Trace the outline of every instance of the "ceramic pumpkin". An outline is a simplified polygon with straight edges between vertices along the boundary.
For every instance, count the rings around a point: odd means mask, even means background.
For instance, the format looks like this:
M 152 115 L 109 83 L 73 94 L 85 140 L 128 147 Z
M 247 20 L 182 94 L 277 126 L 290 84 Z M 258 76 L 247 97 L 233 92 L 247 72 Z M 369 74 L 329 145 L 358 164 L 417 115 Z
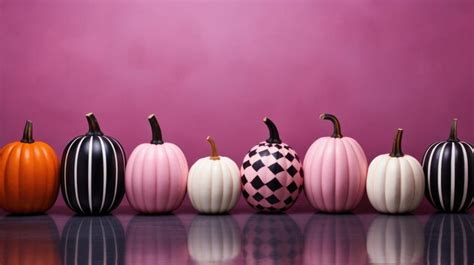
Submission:
M 188 235 L 188 250 L 192 259 L 198 263 L 209 264 L 221 264 L 232 260 L 239 256 L 241 249 L 241 240 L 239 227 L 235 219 L 230 215 L 213 216 L 197 215 L 193 220 L 190 227 Z
M 318 210 L 329 213 L 346 212 L 355 208 L 359 203 L 364 194 L 367 171 L 367 160 L 364 152 L 361 146 L 352 138 L 342 135 L 339 121 L 333 114 L 323 114 L 319 117 L 324 120 L 330 120 L 333 124 L 334 130 L 331 137 L 323 137 L 316 140 L 309 148 L 305 156 L 304 162 L 305 182 L 304 187 L 306 196 L 313 207 Z
M 193 207 L 201 213 L 214 214 L 229 212 L 237 203 L 240 195 L 240 177 L 239 169 L 235 162 L 230 158 L 218 155 L 216 146 L 214 140 L 207 136 L 207 139 L 211 146 L 211 156 L 200 159 L 193 164 L 188 175 L 187 191 Z
M 434 265 L 457 264 L 472 264 L 474 261 L 474 219 L 471 213 L 464 213 L 460 214 L 454 213 L 449 214 L 439 213 L 431 216 L 425 226 L 426 264 Z
M 239 264 L 273 265 L 292 264 L 302 264 L 303 244 L 302 240 L 303 236 L 298 226 L 290 216 L 285 214 L 252 214 L 243 227 L 242 252 L 244 261 Z
M 139 265 L 176 264 L 188 264 L 189 256 L 187 248 L 186 234 L 186 230 L 180 219 L 174 215 L 161 215 L 157 216 L 145 215 L 137 215 L 132 218 L 127 227 L 126 236 L 126 265 Z
M 258 211 L 267 212 L 281 212 L 287 210 L 294 204 L 300 193 L 303 186 L 303 173 L 301 164 L 298 156 L 294 150 L 286 144 L 281 141 L 277 128 L 273 122 L 268 118 L 264 118 L 264 122 L 267 126 L 271 136 L 266 140 L 251 148 L 245 157 L 241 169 L 241 174 L 242 192 L 244 197 L 249 205 Z
M 130 157 L 126 170 L 126 192 L 127 198 L 131 206 L 137 211 L 143 213 L 164 213 L 171 212 L 180 206 L 185 196 L 188 171 L 188 165 L 185 156 L 179 147 L 172 143 L 164 142 L 162 136 L 161 129 L 155 116 L 151 114 L 148 118 L 152 131 L 152 139 L 150 143 L 145 143 L 141 144 L 134 149 Z
M 19 141 L 8 144 L 0 150 L 0 184 L 0 206 L 6 211 L 17 214 L 26 214 L 41 213 L 50 209 L 56 200 L 59 189 L 59 164 L 58 159 L 52 147 L 45 143 L 40 141 L 34 141 L 32 133 L 32 121 L 27 121 L 24 129 L 23 138 Z
M 326 214 L 313 214 L 305 226 L 304 233 L 304 260 L 303 264 L 307 265 L 318 264 L 367 264 L 366 237 L 364 226 L 358 216 L 353 214 L 342 214 L 338 215 Z
M 96 264 L 119 265 L 124 264 L 125 238 L 124 231 L 120 222 L 116 217 L 111 215 L 107 216 L 73 216 L 67 222 L 64 227 L 61 238 L 62 256 L 63 264 L 78 264 L 91 265 Z
M 370 259 L 370 264 L 421 264 L 424 260 L 424 238 L 423 227 L 416 217 L 411 215 L 378 215 L 375 220 L 371 222 L 367 235 L 367 249 Z
M 472 152 L 472 145 L 458 139 L 457 134 L 457 119 L 453 119 L 450 135 L 448 140 L 432 144 L 425 153 L 423 160 L 423 168 L 426 179 L 426 184 L 425 195 L 429 202 L 438 210 L 450 212 L 458 212 L 468 210 L 471 206 L 474 193 L 474 155 Z
M 92 112 L 86 115 L 89 127 L 88 134 L 76 137 L 65 147 L 63 154 L 61 166 L 61 189 L 64 200 L 69 208 L 80 214 L 106 214 L 118 207 L 124 195 L 124 173 L 126 157 L 122 147 L 117 140 L 109 136 L 104 135 L 100 128 L 96 118 Z
M 370 202 L 375 209 L 380 212 L 393 214 L 410 212 L 416 209 L 420 203 L 423 197 L 425 185 L 424 174 L 421 166 L 415 158 L 402 152 L 401 146 L 403 131 L 402 129 L 398 129 L 393 145 L 391 153 L 377 156 L 371 163 L 369 167 L 367 181 L 367 194 Z
M 22 216 L 5 216 L 0 221 L 0 264 L 11 265 L 58 265 L 62 264 L 60 255 L 59 246 L 60 236 L 56 225 L 53 219 L 47 215 L 36 215 L 25 218 Z

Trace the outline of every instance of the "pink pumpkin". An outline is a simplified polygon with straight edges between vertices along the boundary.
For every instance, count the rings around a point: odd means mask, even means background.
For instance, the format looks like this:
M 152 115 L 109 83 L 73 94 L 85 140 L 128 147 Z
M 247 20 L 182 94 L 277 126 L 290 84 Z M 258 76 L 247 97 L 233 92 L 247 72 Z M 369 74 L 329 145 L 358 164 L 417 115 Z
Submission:
M 334 131 L 332 137 L 324 137 L 320 138 L 313 143 L 307 152 L 304 160 L 303 167 L 305 174 L 304 188 L 306 196 L 313 207 L 324 212 L 345 212 L 354 209 L 359 203 L 364 193 L 367 174 L 367 160 L 363 150 L 359 144 L 353 139 L 349 137 L 343 137 L 341 133 L 340 123 L 334 115 L 328 114 L 321 114 L 320 119 L 329 120 L 334 124 Z
M 152 139 L 151 143 L 144 143 L 136 147 L 132 153 L 127 164 L 125 177 L 126 195 L 131 206 L 137 211 L 143 213 L 164 213 L 171 212 L 180 206 L 185 196 L 188 170 L 188 165 L 185 156 L 179 147 L 171 143 L 163 143 L 161 131 L 157 120 L 154 115 L 150 115 L 148 119 L 152 129 Z

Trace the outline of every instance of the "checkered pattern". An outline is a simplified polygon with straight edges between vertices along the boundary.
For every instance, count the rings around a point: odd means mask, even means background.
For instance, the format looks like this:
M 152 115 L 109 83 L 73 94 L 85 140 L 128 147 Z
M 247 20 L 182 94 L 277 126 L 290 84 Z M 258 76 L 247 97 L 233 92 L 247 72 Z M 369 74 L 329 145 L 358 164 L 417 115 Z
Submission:
M 289 209 L 294 203 L 298 197 L 303 187 L 303 176 L 302 167 L 298 156 L 295 151 L 285 144 L 275 144 L 262 142 L 251 149 L 244 159 L 241 169 L 241 178 L 243 193 L 244 197 L 251 206 L 259 211 L 272 212 L 277 212 Z
M 303 237 L 296 223 L 287 215 L 267 215 L 255 214 L 249 218 L 244 227 L 243 232 L 243 247 L 242 252 L 244 259 L 244 264 L 248 265 L 259 264 L 302 264 L 303 242 L 301 239 Z

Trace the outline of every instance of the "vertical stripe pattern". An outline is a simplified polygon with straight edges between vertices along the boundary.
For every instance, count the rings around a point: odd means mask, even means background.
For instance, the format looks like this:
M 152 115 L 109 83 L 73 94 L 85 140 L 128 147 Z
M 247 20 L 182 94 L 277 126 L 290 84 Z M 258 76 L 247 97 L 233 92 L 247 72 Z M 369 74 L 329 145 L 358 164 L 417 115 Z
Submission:
M 62 259 L 65 264 L 104 264 L 113 265 L 124 264 L 125 240 L 125 233 L 118 219 L 112 216 L 100 217 L 88 217 L 76 216 L 70 218 L 63 229 L 61 240 L 62 252 Z
M 94 215 L 99 214 L 107 214 L 119 205 L 125 193 L 124 180 L 126 156 L 123 150 L 119 143 L 115 139 L 105 136 L 87 135 L 76 138 L 67 145 L 63 154 L 61 165 L 61 188 L 63 196 L 68 206 L 73 210 L 80 214 Z
M 426 190 L 425 194 L 430 203 L 436 208 L 443 211 L 452 212 L 466 211 L 469 208 L 473 199 L 474 189 L 474 156 L 472 150 L 472 145 L 465 142 L 446 141 L 431 145 L 425 153 L 423 163 L 423 168 L 426 178 Z
M 435 214 L 430 217 L 425 227 L 426 257 L 426 264 L 434 264 L 438 265 L 451 264 L 455 265 L 460 264 L 472 264 L 474 261 L 474 252 L 472 251 L 474 248 L 474 222 L 469 214 Z

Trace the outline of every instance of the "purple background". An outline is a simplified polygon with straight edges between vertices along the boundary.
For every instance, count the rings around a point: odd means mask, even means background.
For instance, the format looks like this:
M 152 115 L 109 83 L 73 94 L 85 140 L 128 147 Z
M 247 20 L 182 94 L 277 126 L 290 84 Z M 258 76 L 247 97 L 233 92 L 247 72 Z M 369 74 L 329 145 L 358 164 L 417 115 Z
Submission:
M 205 140 L 206 135 L 214 136 L 220 152 L 240 163 L 248 149 L 268 136 L 261 118 L 269 116 L 278 126 L 283 140 L 294 147 L 302 158 L 313 141 L 332 132 L 331 124 L 318 120 L 319 113 L 329 112 L 337 115 L 342 123 L 343 134 L 355 138 L 365 150 L 369 161 L 379 154 L 389 152 L 395 131 L 398 127 L 405 128 L 404 151 L 420 159 L 426 147 L 433 142 L 448 138 L 450 119 L 459 117 L 459 137 L 467 141 L 474 141 L 474 119 L 472 113 L 474 102 L 474 4 L 470 1 L 451 0 L 441 1 L 414 0 L 410 1 L 345 1 L 335 0 L 313 1 L 133 1 L 30 1 L 2 0 L 0 4 L 0 145 L 20 139 L 25 119 L 33 119 L 35 127 L 35 139 L 50 143 L 60 156 L 69 139 L 88 130 L 84 114 L 93 111 L 98 118 L 105 133 L 119 139 L 129 155 L 136 145 L 150 140 L 150 130 L 146 119 L 148 114 L 155 112 L 162 126 L 165 140 L 179 145 L 185 153 L 190 166 L 200 157 L 209 155 L 209 147 Z M 292 211 L 305 210 L 312 211 L 303 195 Z M 365 198 L 358 210 L 373 211 Z M 426 200 L 419 210 L 433 211 Z M 241 198 L 238 209 L 251 210 Z M 191 210 L 187 198 L 183 209 Z M 65 205 L 60 196 L 56 204 Z

